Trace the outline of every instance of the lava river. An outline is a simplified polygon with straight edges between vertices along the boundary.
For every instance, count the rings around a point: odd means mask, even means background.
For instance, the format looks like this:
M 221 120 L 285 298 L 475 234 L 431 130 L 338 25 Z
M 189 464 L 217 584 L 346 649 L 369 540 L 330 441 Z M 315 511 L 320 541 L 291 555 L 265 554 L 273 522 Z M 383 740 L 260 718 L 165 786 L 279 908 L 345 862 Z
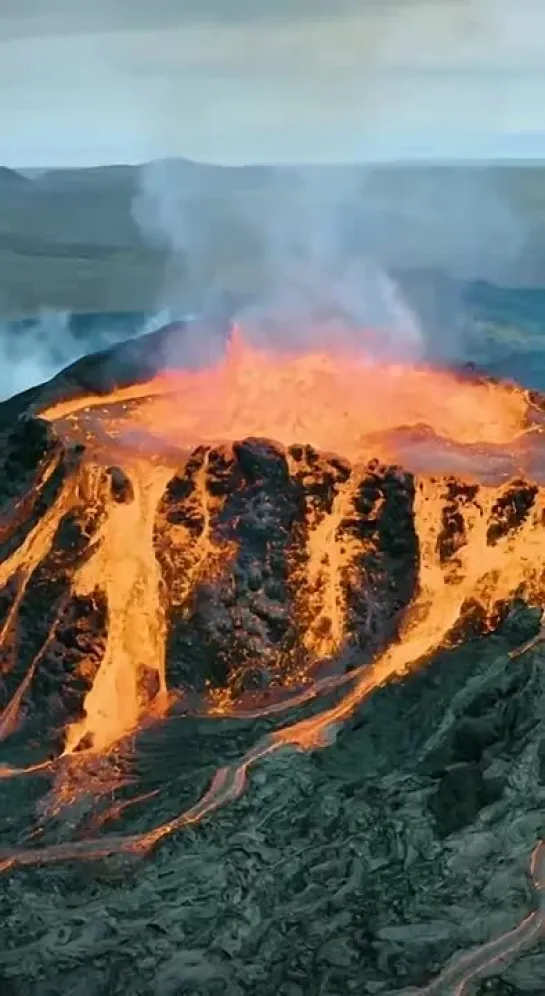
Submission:
M 329 745 L 340 726 L 377 687 L 420 668 L 436 650 L 462 640 L 468 626 L 492 630 L 515 598 L 542 607 L 545 584 L 545 465 L 543 400 L 515 386 L 424 367 L 384 365 L 353 355 L 273 353 L 250 347 L 236 329 L 225 357 L 208 369 L 166 372 L 148 383 L 97 396 L 58 401 L 15 431 L 34 435 L 38 454 L 22 493 L 16 493 L 2 513 L 0 583 L 0 738 L 24 756 L 25 764 L 2 766 L 2 778 L 41 776 L 52 784 L 26 843 L 0 852 L 2 868 L 124 851 L 143 851 L 241 794 L 250 766 L 285 746 L 308 751 Z M 110 800 L 132 780 L 130 756 L 137 736 L 163 724 L 182 723 L 197 715 L 210 723 L 270 717 L 271 728 L 234 763 L 217 771 L 205 795 L 177 817 L 136 836 L 99 832 L 125 805 Z M 95 831 L 62 841 L 43 838 L 43 825 L 90 788 L 110 806 L 89 820 Z M 543 875 L 541 849 L 533 867 Z

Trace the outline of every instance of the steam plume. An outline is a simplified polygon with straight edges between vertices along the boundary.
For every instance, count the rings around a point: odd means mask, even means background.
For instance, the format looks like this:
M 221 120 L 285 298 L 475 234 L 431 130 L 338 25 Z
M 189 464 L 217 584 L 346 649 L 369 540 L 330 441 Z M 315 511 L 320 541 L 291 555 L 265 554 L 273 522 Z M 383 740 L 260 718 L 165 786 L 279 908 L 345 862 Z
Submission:
M 227 299 L 250 339 L 280 348 L 304 348 L 341 342 L 370 349 L 369 330 L 373 332 L 372 353 L 411 359 L 420 358 L 425 348 L 424 333 L 395 280 L 370 252 L 352 252 L 347 237 L 350 210 L 356 195 L 357 171 L 311 169 L 273 170 L 255 194 L 252 169 L 237 171 L 241 187 L 235 191 L 219 191 L 209 181 L 219 173 L 203 169 L 199 174 L 176 163 L 153 163 L 141 169 L 141 187 L 132 211 L 147 241 L 169 248 L 174 272 L 184 269 L 184 285 L 192 284 L 203 301 L 205 315 Z M 167 281 L 162 304 L 172 307 L 180 300 L 177 285 Z

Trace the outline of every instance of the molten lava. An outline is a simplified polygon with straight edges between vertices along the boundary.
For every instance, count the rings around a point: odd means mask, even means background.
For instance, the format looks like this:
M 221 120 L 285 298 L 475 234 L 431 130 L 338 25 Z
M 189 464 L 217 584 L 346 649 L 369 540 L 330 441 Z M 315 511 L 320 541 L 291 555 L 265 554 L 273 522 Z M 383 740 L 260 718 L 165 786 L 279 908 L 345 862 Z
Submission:
M 62 402 L 43 412 L 66 436 L 91 443 L 97 439 L 137 447 L 146 441 L 157 450 L 172 446 L 176 451 L 252 437 L 271 438 L 286 446 L 299 442 L 309 444 L 322 451 L 333 452 L 355 462 L 367 457 L 366 438 L 375 435 L 375 446 L 380 448 L 380 435 L 404 427 L 431 426 L 436 435 L 457 444 L 513 445 L 529 427 L 529 404 L 525 392 L 502 384 L 470 381 L 449 373 L 402 365 L 382 365 L 359 355 L 332 356 L 325 353 L 279 354 L 245 344 L 241 331 L 235 328 L 226 356 L 214 368 L 166 373 L 147 384 L 122 389 L 107 398 L 82 397 L 76 402 Z
M 309 750 L 329 743 L 339 725 L 379 686 L 419 667 L 438 649 L 462 638 L 467 621 L 478 617 L 480 628 L 492 628 L 507 605 L 517 598 L 541 607 L 545 589 L 545 456 L 542 408 L 520 388 L 424 368 L 382 365 L 358 355 L 271 353 L 247 345 L 237 330 L 225 357 L 212 368 L 165 373 L 147 384 L 120 389 L 108 396 L 61 401 L 41 412 L 58 441 L 36 473 L 34 489 L 11 508 L 0 535 L 8 550 L 0 567 L 3 612 L 0 666 L 5 682 L 0 738 L 11 736 L 38 713 L 32 702 L 45 694 L 63 731 L 56 761 L 38 761 L 32 770 L 56 766 L 56 797 L 74 797 L 78 763 L 91 779 L 94 759 L 107 756 L 143 726 L 168 715 L 273 716 L 335 691 L 337 701 L 305 718 L 275 729 L 230 767 L 219 770 L 202 801 L 177 818 L 141 836 L 94 839 L 5 854 L 4 866 L 121 850 L 145 850 L 167 834 L 197 820 L 242 792 L 249 766 L 287 744 Z M 20 654 L 21 613 L 54 581 L 46 628 L 26 660 Z M 57 492 L 41 514 L 33 513 L 59 473 Z M 59 642 L 71 648 L 69 668 L 52 651 Z M 38 685 L 46 662 L 56 691 Z M 127 783 L 117 772 L 109 787 Z M 62 674 L 71 692 L 63 699 Z
M 68 727 L 64 751 L 71 752 L 85 745 L 102 750 L 133 729 L 152 706 L 164 710 L 168 702 L 165 672 L 166 602 L 186 608 L 195 586 L 226 568 L 236 555 L 236 542 L 228 541 L 217 527 L 223 504 L 207 474 L 208 454 L 190 482 L 192 510 L 185 522 L 168 523 L 159 506 L 170 481 L 186 476 L 194 451 L 229 453 L 232 443 L 248 437 L 266 437 L 287 449 L 287 472 L 304 487 L 304 553 L 289 562 L 295 589 L 294 612 L 308 623 L 300 639 L 308 657 L 284 677 L 283 685 L 294 685 L 308 677 L 309 654 L 313 664 L 338 652 L 347 638 L 347 588 L 365 584 L 366 563 L 377 541 L 371 527 L 377 509 L 368 508 L 365 535 L 349 526 L 358 513 L 354 506 L 371 458 L 401 463 L 406 470 L 426 475 L 417 480 L 413 508 L 420 558 L 419 582 L 401 625 L 401 640 L 388 648 L 362 680 L 361 690 L 415 664 L 444 642 L 468 602 L 479 602 L 488 618 L 497 604 L 524 593 L 528 599 L 540 599 L 543 572 L 541 528 L 544 494 L 534 486 L 528 508 L 513 530 L 504 530 L 492 541 L 495 518 L 515 500 L 511 479 L 531 467 L 537 479 L 542 468 L 540 415 L 524 391 L 510 385 L 473 381 L 450 373 L 405 366 L 380 366 L 364 357 L 266 352 L 247 345 L 236 329 L 225 357 L 212 368 L 167 373 L 144 385 L 121 389 L 110 396 L 61 402 L 41 413 L 65 444 L 84 443 L 85 457 L 48 514 L 3 567 L 4 581 L 22 569 L 19 592 L 5 626 L 9 629 L 31 572 L 51 545 L 54 530 L 84 488 L 87 502 L 97 502 L 101 465 L 119 465 L 126 476 L 129 500 L 102 499 L 102 521 L 93 548 L 72 578 L 72 593 L 85 597 L 100 589 L 108 605 L 108 631 L 104 655 L 87 695 L 83 717 Z M 319 452 L 333 452 L 347 464 L 319 470 L 316 459 L 296 458 L 294 444 L 309 444 Z M 483 487 L 450 498 L 449 474 L 468 482 L 493 480 L 500 489 Z M 223 710 L 234 707 L 233 683 L 213 696 Z M 445 528 L 454 529 L 454 551 L 445 558 L 440 540 Z M 172 540 L 168 552 L 153 540 L 157 521 Z M 313 483 L 330 490 L 326 503 L 313 495 Z M 356 705 L 356 692 L 339 707 L 340 714 Z M 368 584 L 368 616 L 374 593 Z M 441 479 L 429 476 L 440 466 Z M 385 502 L 379 491 L 374 504 Z

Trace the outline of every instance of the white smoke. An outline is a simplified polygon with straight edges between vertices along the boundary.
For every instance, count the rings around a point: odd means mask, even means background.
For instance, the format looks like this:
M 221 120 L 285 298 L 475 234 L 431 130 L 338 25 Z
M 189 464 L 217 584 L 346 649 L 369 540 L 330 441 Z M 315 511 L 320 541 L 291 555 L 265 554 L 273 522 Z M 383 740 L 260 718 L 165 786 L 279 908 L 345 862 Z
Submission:
M 171 263 L 160 304 L 172 312 L 188 301 L 188 284 L 193 307 L 204 312 L 213 311 L 218 301 L 241 301 L 235 315 L 251 340 L 280 348 L 309 348 L 322 344 L 372 347 L 374 355 L 387 355 L 402 359 L 418 359 L 425 350 L 425 337 L 419 321 L 407 303 L 395 279 L 371 253 L 355 254 L 347 248 L 345 233 L 347 214 L 357 194 L 355 172 L 348 170 L 325 171 L 318 169 L 271 170 L 266 178 L 259 172 L 260 186 L 253 170 L 230 170 L 222 171 L 173 162 L 149 164 L 141 170 L 141 185 L 132 213 L 146 240 L 169 250 Z
M 159 328 L 172 318 L 167 311 L 154 314 L 127 316 L 127 322 L 116 322 L 104 314 L 77 316 L 68 311 L 44 311 L 31 318 L 0 322 L 0 401 L 46 381 L 68 365 L 85 355 L 103 349 L 129 337 L 140 335 Z M 86 325 L 86 330 L 81 328 L 82 318 Z
M 70 312 L 45 312 L 28 321 L 5 321 L 0 324 L 0 400 L 10 397 L 28 388 L 47 380 L 72 359 L 76 350 L 69 326 Z

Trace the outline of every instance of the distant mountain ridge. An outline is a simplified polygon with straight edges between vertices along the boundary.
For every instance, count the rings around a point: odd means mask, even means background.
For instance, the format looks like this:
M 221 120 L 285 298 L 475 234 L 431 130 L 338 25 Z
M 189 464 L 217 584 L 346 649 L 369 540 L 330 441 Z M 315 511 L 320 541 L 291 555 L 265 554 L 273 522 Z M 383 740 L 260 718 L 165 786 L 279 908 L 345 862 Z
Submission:
M 146 311 L 164 305 L 165 284 L 177 287 L 178 304 L 191 310 L 219 283 L 226 291 L 259 287 L 271 223 L 300 209 L 303 228 L 309 191 L 312 199 L 311 226 L 316 206 L 337 201 L 343 217 L 342 253 L 368 253 L 388 270 L 436 270 L 455 280 L 484 280 L 501 285 L 545 287 L 545 162 L 451 163 L 420 162 L 365 166 L 224 166 L 174 159 L 133 166 L 124 164 L 78 169 L 32 171 L 30 176 L 5 168 L 0 168 L 0 316 L 15 317 L 48 308 L 75 311 Z M 160 199 L 164 194 L 163 215 L 175 229 L 178 200 L 190 215 L 189 227 L 184 214 L 176 232 L 180 245 L 176 258 L 136 222 L 133 209 L 145 181 Z
M 0 166 L 0 187 L 10 186 L 23 184 L 27 182 L 29 178 L 22 173 L 7 167 Z

